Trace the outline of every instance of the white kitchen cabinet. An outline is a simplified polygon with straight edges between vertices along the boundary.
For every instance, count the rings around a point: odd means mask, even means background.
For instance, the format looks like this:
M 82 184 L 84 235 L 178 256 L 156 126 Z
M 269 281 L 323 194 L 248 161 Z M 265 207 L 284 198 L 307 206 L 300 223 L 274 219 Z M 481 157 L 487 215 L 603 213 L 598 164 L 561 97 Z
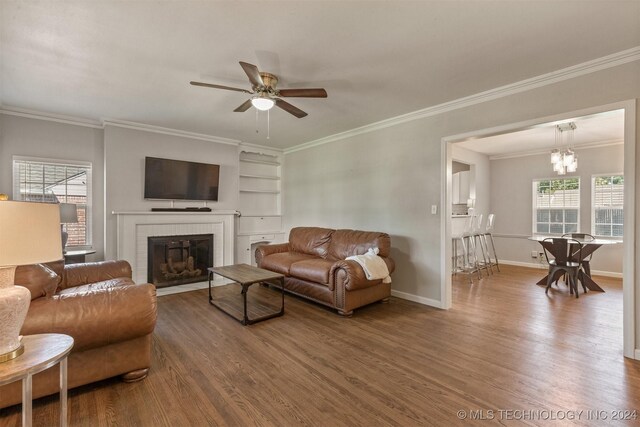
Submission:
M 470 171 L 462 171 L 452 175 L 452 204 L 466 204 L 468 199 L 470 198 L 470 193 L 471 175 Z

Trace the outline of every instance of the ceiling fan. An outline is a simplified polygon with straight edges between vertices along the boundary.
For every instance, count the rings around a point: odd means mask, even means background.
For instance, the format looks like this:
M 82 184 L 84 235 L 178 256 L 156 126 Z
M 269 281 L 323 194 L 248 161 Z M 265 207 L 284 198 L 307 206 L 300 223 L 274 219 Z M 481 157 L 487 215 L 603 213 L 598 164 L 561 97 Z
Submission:
M 253 106 L 259 110 L 264 111 L 271 109 L 275 105 L 300 119 L 308 114 L 280 98 L 285 97 L 295 97 L 326 98 L 327 94 L 326 90 L 322 88 L 282 89 L 277 89 L 278 77 L 272 74 L 264 72 L 260 72 L 255 65 L 240 61 L 239 63 L 247 75 L 252 86 L 251 90 L 194 81 L 189 82 L 191 85 L 242 92 L 254 95 L 234 110 L 234 112 L 244 112 Z

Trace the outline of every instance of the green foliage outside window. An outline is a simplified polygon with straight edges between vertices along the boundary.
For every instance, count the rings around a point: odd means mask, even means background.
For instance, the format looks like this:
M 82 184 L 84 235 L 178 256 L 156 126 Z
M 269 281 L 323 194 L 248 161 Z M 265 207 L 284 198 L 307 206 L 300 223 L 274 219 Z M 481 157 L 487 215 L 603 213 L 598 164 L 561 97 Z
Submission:
M 560 190 L 579 190 L 579 178 L 567 178 L 569 179 L 546 180 L 538 181 L 537 186 L 537 192 L 540 194 L 552 194 Z
M 617 185 L 624 184 L 624 177 L 621 175 L 617 175 L 613 176 L 599 176 L 595 177 L 595 183 L 597 186 L 612 185 Z

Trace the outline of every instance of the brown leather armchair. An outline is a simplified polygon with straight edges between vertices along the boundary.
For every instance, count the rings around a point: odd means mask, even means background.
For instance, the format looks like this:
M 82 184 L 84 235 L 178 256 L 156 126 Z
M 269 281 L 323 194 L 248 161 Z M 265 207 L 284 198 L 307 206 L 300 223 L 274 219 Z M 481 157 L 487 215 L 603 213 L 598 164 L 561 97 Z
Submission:
M 110 261 L 81 264 L 64 265 L 63 260 L 55 263 L 17 267 L 15 283 L 30 289 L 32 300 L 21 334 L 26 335 L 44 333 L 62 333 L 74 337 L 74 346 L 68 360 L 68 387 L 72 388 L 118 375 L 125 381 L 137 381 L 146 377 L 150 366 L 151 338 L 156 322 L 156 297 L 155 286 L 151 284 L 135 284 L 131 279 L 131 266 L 125 261 Z M 33 377 L 33 397 L 36 398 L 59 392 L 58 369 L 53 367 Z M 21 403 L 21 383 L 17 382 L 0 387 L 0 408 Z
M 288 243 L 261 246 L 256 249 L 256 259 L 258 267 L 273 271 L 284 275 L 285 290 L 289 292 L 337 309 L 341 315 L 351 316 L 354 309 L 374 302 L 388 300 L 391 291 L 390 284 L 379 280 L 368 280 L 361 266 L 355 261 L 345 260 L 348 256 L 365 254 L 369 248 L 378 248 L 380 257 L 385 261 L 390 274 L 395 270 L 395 263 L 390 256 L 390 236 L 385 233 L 343 229 L 337 230 L 314 227 L 297 227 L 290 231 Z

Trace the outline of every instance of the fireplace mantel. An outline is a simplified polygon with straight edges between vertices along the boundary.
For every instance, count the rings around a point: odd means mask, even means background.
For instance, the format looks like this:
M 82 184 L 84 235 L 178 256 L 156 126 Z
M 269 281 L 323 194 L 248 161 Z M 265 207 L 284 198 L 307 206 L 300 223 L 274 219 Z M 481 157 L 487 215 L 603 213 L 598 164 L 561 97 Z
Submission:
M 237 213 L 232 211 L 193 212 L 189 211 L 167 212 L 133 211 L 113 211 L 112 214 L 117 216 L 117 258 L 126 260 L 131 264 L 133 272 L 133 278 L 136 283 L 143 283 L 147 281 L 147 237 L 186 234 L 214 234 L 214 266 L 230 265 L 234 263 L 234 218 Z

